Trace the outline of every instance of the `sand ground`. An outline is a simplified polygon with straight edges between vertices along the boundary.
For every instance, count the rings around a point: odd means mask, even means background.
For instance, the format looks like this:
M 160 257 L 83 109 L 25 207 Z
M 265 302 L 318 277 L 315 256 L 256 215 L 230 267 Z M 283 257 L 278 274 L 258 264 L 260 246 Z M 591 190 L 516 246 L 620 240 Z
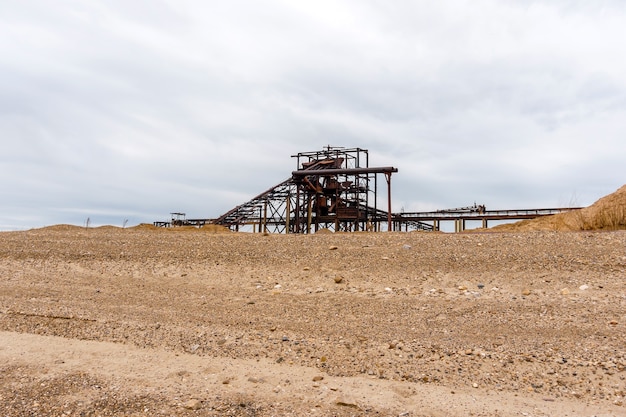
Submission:
M 0 415 L 5 416 L 119 416 L 284 416 L 626 416 L 626 232 L 403 233 L 318 234 L 309 236 L 211 233 L 202 230 L 57 226 L 29 231 L 0 233 Z

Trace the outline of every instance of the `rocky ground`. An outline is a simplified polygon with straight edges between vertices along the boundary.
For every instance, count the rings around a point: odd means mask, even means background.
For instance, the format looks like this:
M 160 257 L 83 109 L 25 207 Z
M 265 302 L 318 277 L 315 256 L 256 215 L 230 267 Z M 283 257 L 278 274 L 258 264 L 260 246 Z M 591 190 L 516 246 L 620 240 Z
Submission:
M 83 416 L 197 416 L 328 416 L 557 416 L 626 415 L 626 231 L 601 232 L 395 233 L 318 234 L 309 236 L 214 233 L 196 229 L 98 228 L 60 226 L 29 231 L 0 233 L 0 416 L 66 415 Z

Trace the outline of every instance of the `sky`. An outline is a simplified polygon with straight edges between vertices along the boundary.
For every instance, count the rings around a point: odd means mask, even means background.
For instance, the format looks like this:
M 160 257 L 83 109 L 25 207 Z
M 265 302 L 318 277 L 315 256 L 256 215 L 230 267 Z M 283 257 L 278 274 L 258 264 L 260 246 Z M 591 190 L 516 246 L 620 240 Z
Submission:
M 214 218 L 288 178 L 297 167 L 292 155 L 333 146 L 368 149 L 370 166 L 395 166 L 399 171 L 392 178 L 393 211 L 424 211 L 483 204 L 489 209 L 545 208 L 589 205 L 626 183 L 626 2 L 606 0 L 475 0 L 469 1 L 297 0 L 58 0 L 0 1 L 0 230 L 21 230 L 57 224 L 130 225 L 170 219 L 170 212 L 186 212 L 188 218 Z

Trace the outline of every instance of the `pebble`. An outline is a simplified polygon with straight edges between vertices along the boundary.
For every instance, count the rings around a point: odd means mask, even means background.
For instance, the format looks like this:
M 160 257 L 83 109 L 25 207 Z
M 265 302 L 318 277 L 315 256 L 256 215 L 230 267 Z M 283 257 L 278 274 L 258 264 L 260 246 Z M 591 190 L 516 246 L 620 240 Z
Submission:
M 329 248 L 327 249 L 332 250 L 337 250 L 338 248 L 339 247 L 332 245 L 334 246 L 329 246 Z
M 530 289 L 525 289 L 522 291 L 522 295 L 527 296 L 531 294 L 531 293 Z
M 585 284 L 583 285 L 582 285 L 578 288 L 582 291 L 586 290 L 590 287 L 589 286 Z
M 184 404 L 183 407 L 190 410 L 199 410 L 202 406 L 202 402 L 197 399 L 191 399 Z
M 352 399 L 344 397 L 340 398 L 338 398 L 335 403 L 337 406 L 341 406 L 345 407 L 354 408 L 358 409 L 359 408 L 355 401 Z
M 562 288 L 560 292 L 561 294 L 562 295 L 569 295 L 570 293 L 569 289 L 565 288 L 563 288 L 563 290 Z
M 312 380 L 315 382 L 321 381 L 325 378 L 323 376 L 317 375 L 319 376 L 314 376 Z
M 338 284 L 342 282 L 343 281 L 343 277 L 341 276 L 335 276 L 334 281 L 334 282 Z

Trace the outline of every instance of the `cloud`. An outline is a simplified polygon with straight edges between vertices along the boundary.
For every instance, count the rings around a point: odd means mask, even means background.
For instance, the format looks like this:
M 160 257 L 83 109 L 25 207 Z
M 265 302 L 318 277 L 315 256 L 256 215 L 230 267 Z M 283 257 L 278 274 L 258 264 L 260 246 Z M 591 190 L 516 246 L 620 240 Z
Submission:
M 260 2 L 240 0 L 224 3 L 193 1 L 65 1 L 53 3 L 43 1 L 17 2 L 0 5 L 0 133 L 4 150 L 0 155 L 1 192 L 6 202 L 0 212 L 0 229 L 25 228 L 63 222 L 81 224 L 90 212 L 94 223 L 149 222 L 167 217 L 170 211 L 186 211 L 196 217 L 215 217 L 288 177 L 295 166 L 292 154 L 329 145 L 369 148 L 371 165 L 399 167 L 400 172 L 394 176 L 394 201 L 410 210 L 427 210 L 479 203 L 506 208 L 556 205 L 563 195 L 576 193 L 581 204 L 589 204 L 622 185 L 621 166 L 626 154 L 621 135 L 626 111 L 626 60 L 623 55 L 625 5 L 617 1 L 582 2 L 572 1 L 489 1 L 465 2 L 361 1 L 298 3 L 277 0 Z

